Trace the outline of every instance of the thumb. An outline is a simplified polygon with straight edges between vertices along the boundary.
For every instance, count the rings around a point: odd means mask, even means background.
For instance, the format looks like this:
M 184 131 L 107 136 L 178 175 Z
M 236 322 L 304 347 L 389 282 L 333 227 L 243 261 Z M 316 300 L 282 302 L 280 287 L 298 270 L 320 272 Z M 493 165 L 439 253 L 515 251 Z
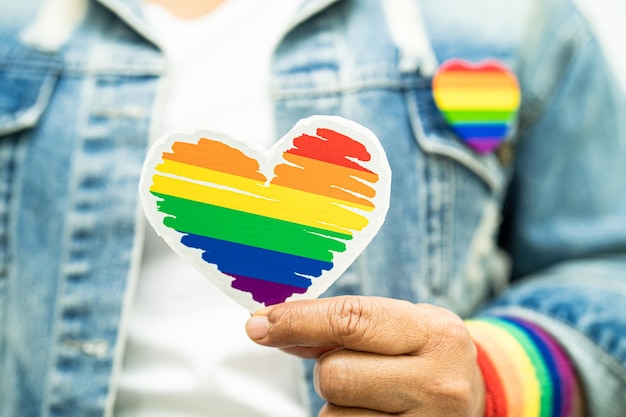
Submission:
M 420 325 L 420 309 L 415 305 L 406 301 L 374 297 L 346 296 L 313 300 L 293 301 L 265 308 L 255 313 L 245 327 L 250 338 L 261 345 L 283 348 L 336 346 L 354 350 L 388 355 L 415 354 L 423 344 L 423 336 L 427 334 L 427 329 Z

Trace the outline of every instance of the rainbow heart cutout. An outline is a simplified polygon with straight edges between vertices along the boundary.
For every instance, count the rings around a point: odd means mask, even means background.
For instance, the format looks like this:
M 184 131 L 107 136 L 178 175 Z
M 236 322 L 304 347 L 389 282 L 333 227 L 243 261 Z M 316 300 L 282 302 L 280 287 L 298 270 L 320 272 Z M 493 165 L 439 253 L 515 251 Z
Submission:
M 487 60 L 474 64 L 461 59 L 452 59 L 443 63 L 434 76 L 432 86 L 434 100 L 446 120 L 458 137 L 468 146 L 480 154 L 487 154 L 498 148 L 506 138 L 516 119 L 521 99 L 520 87 L 516 75 L 498 60 Z
M 335 116 L 314 116 L 300 121 L 270 149 L 253 147 L 223 132 L 204 130 L 187 133 L 180 131 L 168 135 L 153 145 L 145 161 L 140 182 L 140 195 L 145 214 L 151 225 L 173 250 L 193 265 L 228 295 L 251 311 L 283 301 L 317 297 L 339 277 L 365 248 L 383 224 L 389 206 L 391 171 L 384 151 L 374 133 L 357 123 Z

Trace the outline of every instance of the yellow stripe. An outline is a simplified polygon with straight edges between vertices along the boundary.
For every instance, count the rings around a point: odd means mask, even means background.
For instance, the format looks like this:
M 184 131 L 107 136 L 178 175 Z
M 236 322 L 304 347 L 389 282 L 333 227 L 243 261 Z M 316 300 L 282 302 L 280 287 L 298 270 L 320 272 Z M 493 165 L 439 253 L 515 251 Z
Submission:
M 164 159 L 162 163 L 156 166 L 156 170 L 160 172 L 186 178 L 195 181 L 211 183 L 239 189 L 243 191 L 257 193 L 256 188 L 263 185 L 263 182 L 254 180 L 250 178 L 201 167 L 172 160 Z
M 169 160 L 157 167 L 158 171 L 170 173 L 200 181 L 209 182 L 234 189 L 227 189 L 194 183 L 183 179 L 154 175 L 151 191 L 264 216 L 334 231 L 344 233 L 351 230 L 360 230 L 368 224 L 368 219 L 349 208 L 371 212 L 372 208 L 324 196 L 275 185 L 266 186 L 260 182 L 237 176 L 188 165 Z
M 239 176 L 183 163 L 171 160 L 163 160 L 165 161 L 157 166 L 156 170 L 163 173 L 167 173 L 197 181 L 206 182 L 228 187 L 234 188 L 241 191 L 254 194 L 269 199 L 285 201 L 296 200 L 302 198 L 309 200 L 321 198 L 326 203 L 340 204 L 366 211 L 372 211 L 373 207 L 363 205 L 339 199 L 330 198 L 326 196 L 274 184 L 267 186 L 262 182 Z
M 478 330 L 487 334 L 492 341 L 498 343 L 509 357 L 510 361 L 515 367 L 517 374 L 522 381 L 523 389 L 522 397 L 524 402 L 523 412 L 522 417 L 536 417 L 540 415 L 541 403 L 541 388 L 538 379 L 536 375 L 536 371 L 527 353 L 515 338 L 505 330 L 497 326 L 478 320 L 476 321 L 471 321 L 471 329 Z M 506 375 L 503 383 L 506 383 Z
M 491 89 L 455 88 L 451 89 L 440 89 L 434 91 L 434 96 L 438 105 L 441 110 L 489 110 L 514 111 L 519 107 L 520 99 L 520 92 L 516 89 L 499 88 Z

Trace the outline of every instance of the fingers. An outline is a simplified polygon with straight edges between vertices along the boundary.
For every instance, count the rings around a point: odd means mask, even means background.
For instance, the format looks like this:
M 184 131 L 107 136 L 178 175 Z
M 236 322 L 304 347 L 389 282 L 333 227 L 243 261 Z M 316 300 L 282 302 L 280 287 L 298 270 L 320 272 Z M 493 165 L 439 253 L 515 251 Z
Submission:
M 283 352 L 297 356 L 301 358 L 308 359 L 316 359 L 328 352 L 338 348 L 339 347 L 309 347 L 296 346 L 292 347 L 280 348 Z
M 332 404 L 327 403 L 321 410 L 317 417 L 388 417 L 390 414 L 377 411 L 360 408 L 351 408 L 339 407 Z
M 316 366 L 314 378 L 316 390 L 320 396 L 336 407 L 375 410 L 386 414 L 407 415 L 411 412 L 421 415 L 431 415 L 428 410 L 466 410 L 484 402 L 482 390 L 482 377 L 474 359 L 471 354 L 453 363 L 416 356 L 385 356 L 342 349 L 337 349 L 320 357 Z M 458 415 L 451 412 L 439 415 Z M 479 413 L 471 415 L 483 415 Z
M 423 372 L 415 367 L 421 361 L 415 356 L 386 356 L 343 349 L 337 349 L 320 357 L 315 368 L 315 388 L 319 395 L 330 403 L 338 406 L 350 408 L 364 408 L 392 414 L 405 412 L 420 402 L 419 396 L 420 392 L 419 387 L 412 387 L 412 382 Z
M 337 297 L 324 299 L 289 302 L 263 309 L 256 313 L 247 325 L 248 334 L 256 342 L 263 345 L 283 348 L 298 347 L 315 347 L 338 346 L 353 350 L 390 355 L 415 354 L 433 338 L 437 338 L 440 330 L 447 327 L 446 319 L 439 309 L 424 305 L 417 305 L 404 301 L 384 298 L 368 297 Z
M 318 358 L 314 380 L 318 393 L 329 402 L 320 415 L 325 417 L 399 415 L 440 416 L 477 416 L 483 414 L 484 398 L 484 384 L 477 365 L 475 347 L 462 320 L 451 311 L 428 305 L 417 305 L 393 299 L 370 297 L 337 297 L 325 299 L 289 302 L 260 310 L 248 322 L 246 328 L 249 336 L 259 344 L 276 347 L 303 357 Z

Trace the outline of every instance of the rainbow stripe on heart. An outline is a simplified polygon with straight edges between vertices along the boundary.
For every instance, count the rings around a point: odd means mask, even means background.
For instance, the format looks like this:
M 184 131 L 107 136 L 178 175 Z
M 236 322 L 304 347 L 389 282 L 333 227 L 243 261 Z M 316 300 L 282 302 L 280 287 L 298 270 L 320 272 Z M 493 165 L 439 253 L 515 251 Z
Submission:
M 369 161 L 371 157 L 362 144 L 332 130 L 319 128 L 315 131 L 318 136 L 302 135 L 293 140 L 293 147 L 281 154 L 285 162 L 277 165 L 271 183 L 259 171 L 259 162 L 240 151 L 219 141 L 203 138 L 196 143 L 174 142 L 171 153 L 162 153 L 163 162 L 157 166 L 150 192 L 160 199 L 157 210 L 165 214 L 162 224 L 183 234 L 180 242 L 187 247 L 201 249 L 203 261 L 217 266 L 218 270 L 234 279 L 231 284 L 233 288 L 250 293 L 255 301 L 268 305 L 284 302 L 290 295 L 305 293 L 314 278 L 333 267 L 333 253 L 346 251 L 346 242 L 352 239 L 354 231 L 362 230 L 368 223 L 367 217 L 359 213 L 373 211 L 375 191 L 368 183 L 376 183 L 379 176 L 355 161 Z
M 494 60 L 484 61 L 475 65 L 461 59 L 453 59 L 443 63 L 433 78 L 433 95 L 436 103 L 448 123 L 461 140 L 478 153 L 485 154 L 490 152 L 497 148 L 507 135 L 519 109 L 521 96 L 516 76 L 501 63 Z

